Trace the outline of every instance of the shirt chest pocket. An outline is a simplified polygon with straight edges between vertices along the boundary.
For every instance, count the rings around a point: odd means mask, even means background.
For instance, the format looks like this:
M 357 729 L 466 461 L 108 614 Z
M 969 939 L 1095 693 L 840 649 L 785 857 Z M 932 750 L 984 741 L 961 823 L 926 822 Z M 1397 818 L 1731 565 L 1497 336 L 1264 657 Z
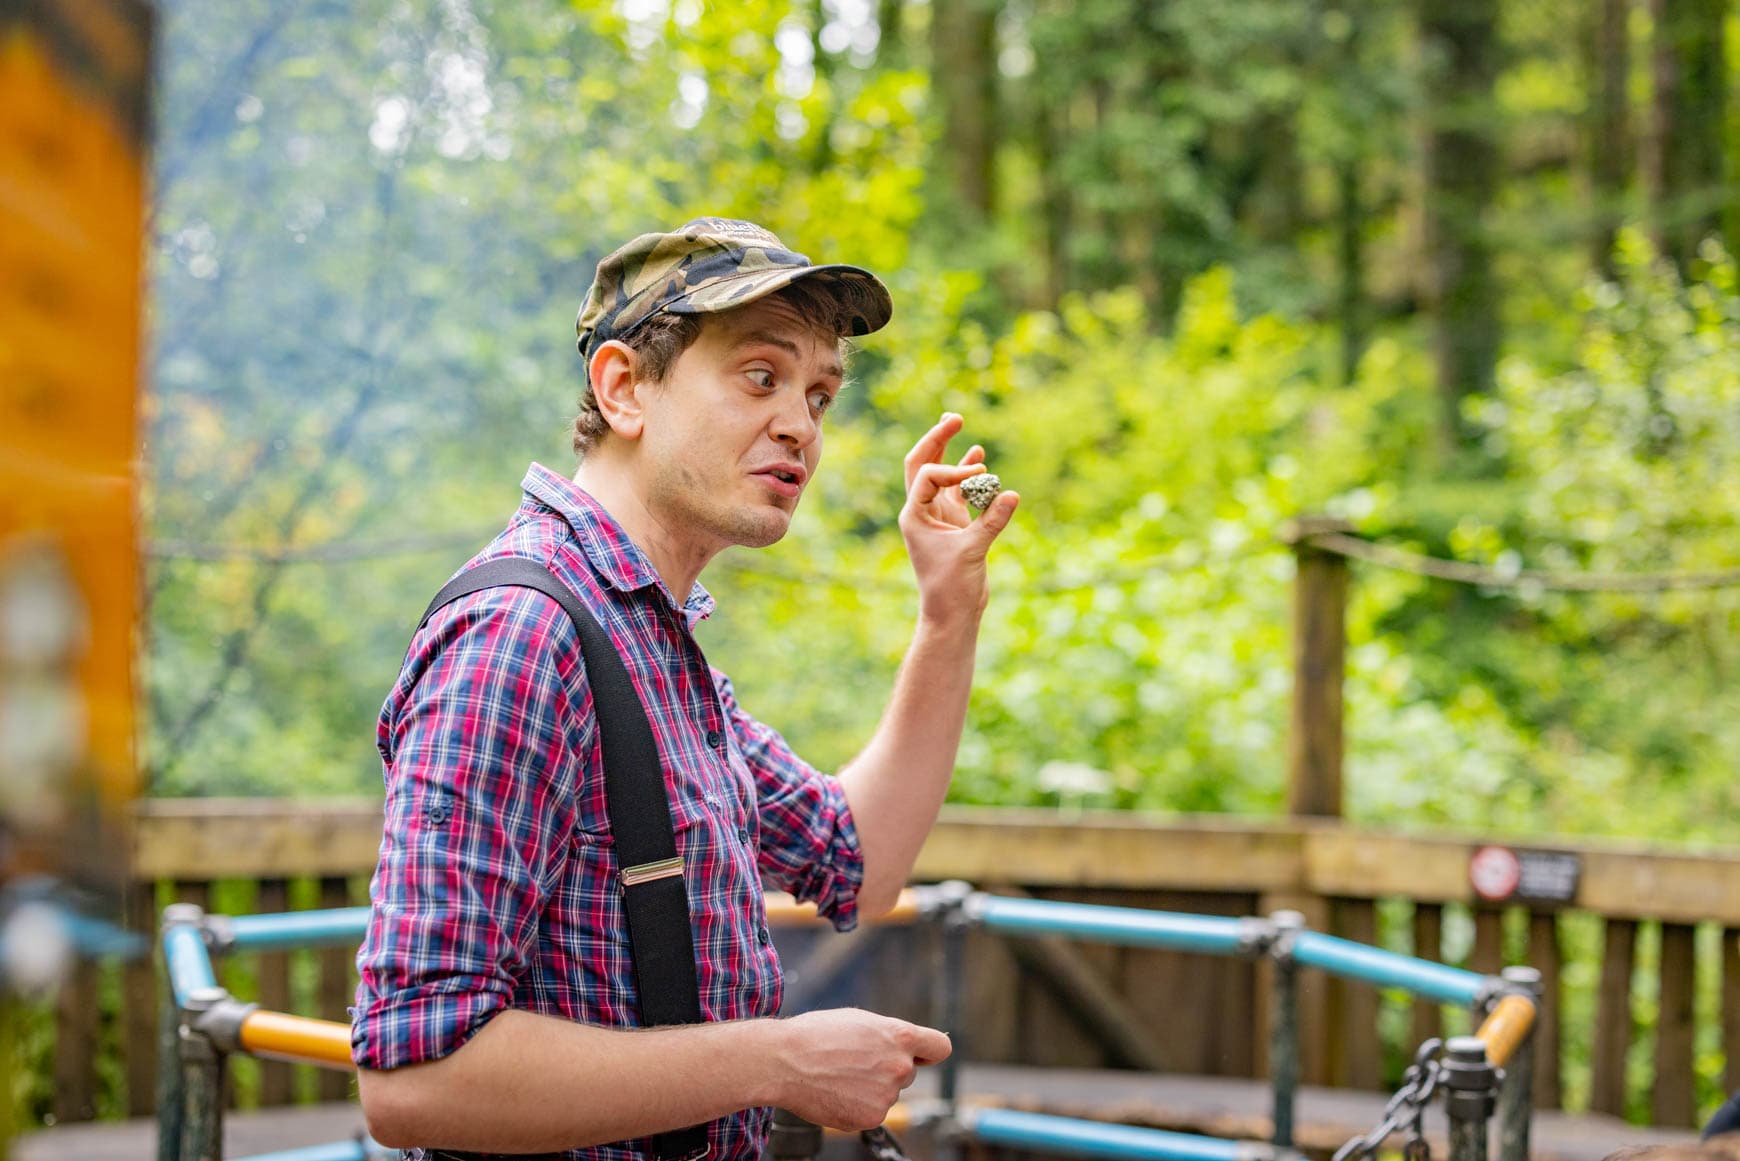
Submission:
M 708 825 L 715 825 L 722 811 L 707 800 L 718 800 L 713 793 L 681 787 L 673 790 L 667 782 L 666 795 L 669 810 L 670 828 L 676 837 L 679 853 L 685 853 L 694 842 L 703 839 Z M 583 850 L 614 853 L 616 837 L 610 826 L 604 799 L 601 793 L 591 809 L 582 812 L 582 821 L 574 827 L 574 844 Z

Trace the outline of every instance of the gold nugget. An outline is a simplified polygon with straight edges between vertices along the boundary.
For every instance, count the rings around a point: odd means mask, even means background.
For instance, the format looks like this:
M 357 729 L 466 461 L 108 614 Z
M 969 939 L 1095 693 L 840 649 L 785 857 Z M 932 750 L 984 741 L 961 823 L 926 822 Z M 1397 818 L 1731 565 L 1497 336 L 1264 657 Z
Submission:
M 999 477 L 989 472 L 966 478 L 960 485 L 963 496 L 972 507 L 980 511 L 986 510 L 1002 489 Z

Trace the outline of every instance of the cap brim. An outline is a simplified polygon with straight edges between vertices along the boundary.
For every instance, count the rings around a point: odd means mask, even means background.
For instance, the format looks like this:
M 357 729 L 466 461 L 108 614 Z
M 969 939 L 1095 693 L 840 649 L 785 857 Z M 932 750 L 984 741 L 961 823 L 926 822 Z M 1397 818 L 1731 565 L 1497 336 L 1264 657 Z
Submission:
M 860 267 L 840 263 L 798 267 L 778 267 L 719 278 L 661 307 L 663 311 L 676 314 L 715 313 L 734 309 L 760 299 L 801 280 L 809 280 L 835 299 L 842 307 L 843 337 L 868 335 L 887 325 L 894 310 L 889 290 L 874 274 Z

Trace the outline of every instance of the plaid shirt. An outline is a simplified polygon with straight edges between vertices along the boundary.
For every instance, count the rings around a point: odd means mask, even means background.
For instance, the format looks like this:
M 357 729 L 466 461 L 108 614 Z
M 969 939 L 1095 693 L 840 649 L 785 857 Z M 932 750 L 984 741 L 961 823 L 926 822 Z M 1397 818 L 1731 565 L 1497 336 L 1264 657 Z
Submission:
M 415 637 L 377 725 L 386 786 L 385 825 L 353 1018 L 353 1056 L 364 1069 L 387 1069 L 441 1057 L 462 1046 L 494 1014 L 508 1006 L 595 1025 L 630 1026 L 640 1022 L 592 702 L 575 629 L 556 601 L 531 589 L 499 588 L 459 598 L 435 613 Z M 838 782 L 796 758 L 780 736 L 738 707 L 730 681 L 708 666 L 691 630 L 714 606 L 699 584 L 679 606 L 645 556 L 604 509 L 572 482 L 534 463 L 523 482 L 524 500 L 506 530 L 470 563 L 516 554 L 541 562 L 578 593 L 613 639 L 647 711 L 666 773 L 673 825 L 685 867 L 703 1016 L 711 1021 L 773 1016 L 781 1004 L 781 968 L 765 924 L 763 882 L 811 901 L 842 930 L 853 927 L 863 862 L 846 800 Z M 760 1157 L 771 1111 L 752 1109 L 710 1124 L 714 1158 Z M 649 1140 L 572 1151 L 568 1157 L 616 1161 L 648 1155 Z

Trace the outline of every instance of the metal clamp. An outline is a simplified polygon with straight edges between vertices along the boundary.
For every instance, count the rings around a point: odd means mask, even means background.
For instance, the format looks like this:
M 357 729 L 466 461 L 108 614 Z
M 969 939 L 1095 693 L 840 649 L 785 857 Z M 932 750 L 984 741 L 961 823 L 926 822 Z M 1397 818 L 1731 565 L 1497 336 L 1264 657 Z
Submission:
M 946 930 L 952 925 L 967 926 L 979 923 L 980 913 L 975 904 L 983 895 L 963 880 L 950 880 L 920 889 L 919 912 L 922 917 L 940 922 Z

